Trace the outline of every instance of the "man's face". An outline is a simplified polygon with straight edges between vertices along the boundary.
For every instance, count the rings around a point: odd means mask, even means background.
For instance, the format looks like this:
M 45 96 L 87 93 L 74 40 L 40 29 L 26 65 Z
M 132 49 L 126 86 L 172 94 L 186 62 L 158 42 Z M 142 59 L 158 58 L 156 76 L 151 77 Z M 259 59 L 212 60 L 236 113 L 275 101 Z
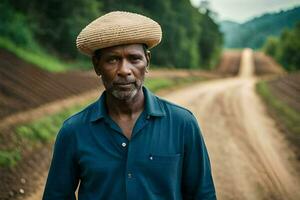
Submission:
M 99 57 L 93 57 L 93 61 L 95 70 L 97 75 L 101 75 L 102 81 L 107 92 L 116 98 L 120 100 L 129 100 L 133 98 L 138 92 L 141 89 L 144 79 L 146 68 L 149 61 L 150 57 L 149 53 L 145 54 L 142 44 L 133 44 L 131 45 L 123 45 L 101 49 Z

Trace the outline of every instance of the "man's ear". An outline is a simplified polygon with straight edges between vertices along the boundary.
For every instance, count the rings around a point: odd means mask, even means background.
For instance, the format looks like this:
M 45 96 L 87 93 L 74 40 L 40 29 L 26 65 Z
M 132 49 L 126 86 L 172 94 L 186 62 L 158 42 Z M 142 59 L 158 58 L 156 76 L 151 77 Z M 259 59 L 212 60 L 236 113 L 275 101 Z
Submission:
M 151 53 L 148 49 L 146 52 L 146 55 L 147 64 L 146 69 L 146 71 L 147 73 L 150 66 L 151 54 Z
M 92 56 L 92 60 L 94 68 L 94 70 L 98 76 L 101 76 L 101 73 L 99 69 L 99 60 L 96 56 Z

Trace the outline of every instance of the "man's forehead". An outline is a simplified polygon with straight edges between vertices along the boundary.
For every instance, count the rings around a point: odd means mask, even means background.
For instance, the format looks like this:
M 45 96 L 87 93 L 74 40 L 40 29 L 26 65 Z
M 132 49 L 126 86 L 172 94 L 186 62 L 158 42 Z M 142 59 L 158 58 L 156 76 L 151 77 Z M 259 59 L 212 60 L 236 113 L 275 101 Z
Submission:
M 134 52 L 139 53 L 139 52 L 143 53 L 144 49 L 143 51 L 143 44 L 125 44 L 123 45 L 119 45 L 111 47 L 107 47 L 107 48 L 100 49 L 101 53 L 102 54 L 119 53 L 125 51 Z

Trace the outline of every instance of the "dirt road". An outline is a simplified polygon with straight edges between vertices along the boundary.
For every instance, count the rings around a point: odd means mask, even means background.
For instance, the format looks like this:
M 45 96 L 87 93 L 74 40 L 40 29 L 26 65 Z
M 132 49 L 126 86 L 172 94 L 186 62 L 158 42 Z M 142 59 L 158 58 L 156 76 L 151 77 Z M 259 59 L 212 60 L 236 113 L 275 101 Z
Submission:
M 289 199 L 293 200 L 300 199 L 300 195 L 299 174 L 296 170 L 293 163 L 294 157 L 282 135 L 277 129 L 273 120 L 269 118 L 262 103 L 255 93 L 254 87 L 256 79 L 253 75 L 253 62 L 252 51 L 248 49 L 242 53 L 241 67 L 238 77 L 225 79 L 198 84 L 191 87 L 182 89 L 165 96 L 168 99 L 189 108 L 195 114 L 198 119 L 207 144 L 210 155 L 215 183 L 217 191 L 218 199 L 225 200 L 261 200 L 270 199 L 274 200 Z M 41 193 L 43 188 L 42 184 L 41 189 L 27 200 L 34 200 L 41 199 Z M 45 174 L 41 179 L 40 183 L 44 183 Z
M 256 79 L 253 75 L 253 59 L 251 50 L 245 49 L 242 55 L 241 66 L 238 77 L 215 81 L 205 84 L 199 84 L 184 90 L 170 94 L 165 98 L 183 105 L 193 111 L 200 123 L 209 151 L 212 164 L 213 174 L 216 186 L 218 198 L 222 200 L 236 199 L 251 200 L 270 199 L 274 200 L 279 199 L 300 199 L 300 195 L 299 174 L 297 174 L 293 161 L 294 157 L 282 135 L 277 129 L 273 120 L 269 118 L 262 103 L 255 93 L 254 87 Z

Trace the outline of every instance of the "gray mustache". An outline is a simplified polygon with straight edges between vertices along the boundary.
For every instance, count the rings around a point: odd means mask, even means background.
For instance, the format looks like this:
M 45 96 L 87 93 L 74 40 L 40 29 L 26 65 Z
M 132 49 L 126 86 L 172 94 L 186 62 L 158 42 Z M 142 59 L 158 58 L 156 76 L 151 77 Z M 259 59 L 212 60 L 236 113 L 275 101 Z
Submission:
M 112 83 L 118 85 L 125 84 L 130 84 L 135 82 L 135 80 L 129 80 L 125 81 L 115 81 Z

